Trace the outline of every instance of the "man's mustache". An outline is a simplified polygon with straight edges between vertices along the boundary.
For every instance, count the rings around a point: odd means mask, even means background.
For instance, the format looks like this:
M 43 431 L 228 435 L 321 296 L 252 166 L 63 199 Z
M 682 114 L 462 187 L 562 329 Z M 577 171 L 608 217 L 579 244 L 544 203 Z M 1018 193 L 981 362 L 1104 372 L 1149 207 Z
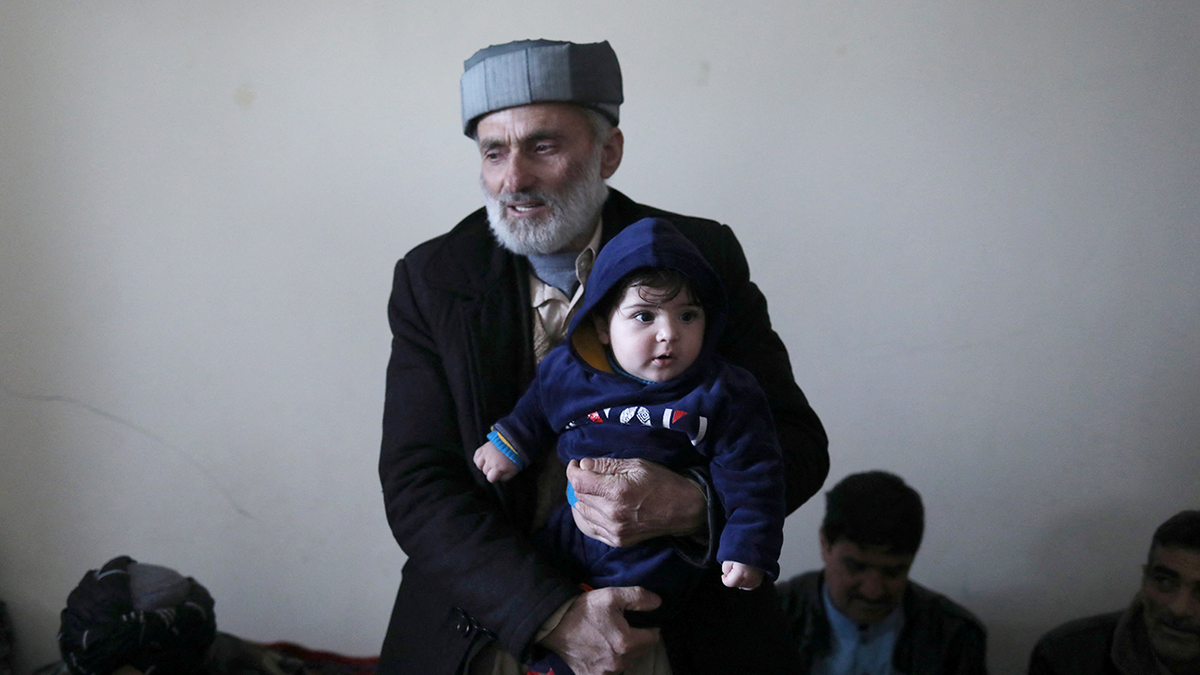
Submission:
M 547 203 L 553 199 L 552 196 L 540 191 L 521 191 L 523 192 L 501 193 L 495 197 L 499 202 L 504 203 L 531 201 L 539 201 Z
M 1161 625 L 1175 631 L 1195 634 L 1200 638 L 1200 623 L 1165 612 L 1159 612 L 1154 615 L 1154 620 Z
M 884 607 L 893 603 L 890 596 L 885 595 L 877 599 L 871 600 L 857 593 L 851 592 L 847 594 L 848 600 L 870 605 Z

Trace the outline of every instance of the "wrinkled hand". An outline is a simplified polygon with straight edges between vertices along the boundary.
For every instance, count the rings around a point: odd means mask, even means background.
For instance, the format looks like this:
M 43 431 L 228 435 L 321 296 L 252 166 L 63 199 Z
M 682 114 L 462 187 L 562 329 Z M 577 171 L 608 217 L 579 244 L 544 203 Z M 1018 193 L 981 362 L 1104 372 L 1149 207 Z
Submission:
M 516 464 L 501 452 L 492 442 L 488 440 L 475 451 L 473 459 L 475 464 L 491 483 L 507 481 L 517 474 L 519 470 Z
M 580 461 L 572 460 L 567 467 L 567 478 L 574 489 L 577 500 L 572 511 L 575 523 L 585 535 L 615 547 L 631 546 L 655 537 L 668 535 L 681 536 L 697 532 L 707 524 L 707 506 L 703 492 L 690 480 L 658 464 L 639 459 L 586 458 Z
M 556 627 L 541 640 L 542 644 L 562 657 L 577 675 L 613 675 L 627 669 L 639 658 L 647 653 L 659 641 L 659 629 L 631 628 L 624 617 L 624 610 L 647 611 L 657 608 L 662 602 L 657 595 L 640 587 L 611 587 L 591 591 L 578 595 Z
M 763 572 L 756 568 L 734 561 L 723 561 L 722 566 L 722 582 L 727 587 L 745 590 L 753 590 L 761 584 L 763 577 Z

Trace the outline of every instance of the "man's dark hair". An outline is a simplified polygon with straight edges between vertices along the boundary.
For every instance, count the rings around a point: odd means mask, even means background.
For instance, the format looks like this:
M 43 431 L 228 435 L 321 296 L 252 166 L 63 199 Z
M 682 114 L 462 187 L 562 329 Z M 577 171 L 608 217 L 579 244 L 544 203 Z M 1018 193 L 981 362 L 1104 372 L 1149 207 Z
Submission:
M 1173 516 L 1158 527 L 1153 536 L 1148 557 L 1152 557 L 1156 547 L 1174 547 L 1200 551 L 1200 510 L 1184 510 Z
M 831 546 L 843 538 L 859 546 L 886 546 L 889 553 L 904 555 L 916 553 L 921 543 L 924 527 L 924 509 L 920 495 L 895 474 L 878 470 L 849 475 L 826 493 L 826 512 L 822 526 L 825 541 Z

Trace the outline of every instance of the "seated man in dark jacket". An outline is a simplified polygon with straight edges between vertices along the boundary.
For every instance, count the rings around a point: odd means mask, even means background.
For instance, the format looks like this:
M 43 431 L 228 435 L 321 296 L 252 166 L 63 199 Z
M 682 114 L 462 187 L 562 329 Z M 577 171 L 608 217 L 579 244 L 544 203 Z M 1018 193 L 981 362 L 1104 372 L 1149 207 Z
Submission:
M 816 674 L 893 674 L 985 673 L 986 631 L 980 622 L 967 610 L 943 596 L 908 580 L 908 573 L 923 536 L 924 513 L 920 495 L 897 476 L 880 470 L 850 475 L 826 494 L 827 511 L 819 534 L 824 570 L 808 572 L 776 585 L 791 623 L 791 632 L 799 648 L 802 670 Z
M 1141 588 L 1128 610 L 1070 621 L 1048 633 L 1034 647 L 1029 668 L 1030 675 L 1127 675 L 1154 674 L 1188 675 L 1200 673 L 1200 510 L 1179 512 L 1160 526 L 1153 536 Z

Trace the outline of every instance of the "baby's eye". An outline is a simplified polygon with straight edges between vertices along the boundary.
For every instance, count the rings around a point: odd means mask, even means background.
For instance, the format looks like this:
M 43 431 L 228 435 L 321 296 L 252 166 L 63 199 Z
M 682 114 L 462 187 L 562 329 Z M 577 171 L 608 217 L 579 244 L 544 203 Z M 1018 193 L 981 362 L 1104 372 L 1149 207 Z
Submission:
M 686 323 L 690 323 L 700 319 L 702 315 L 700 311 L 694 310 L 688 310 L 681 313 L 680 317 L 682 321 Z
M 643 323 L 650 323 L 654 321 L 654 313 L 649 311 L 640 311 L 635 313 L 632 318 L 637 321 Z

